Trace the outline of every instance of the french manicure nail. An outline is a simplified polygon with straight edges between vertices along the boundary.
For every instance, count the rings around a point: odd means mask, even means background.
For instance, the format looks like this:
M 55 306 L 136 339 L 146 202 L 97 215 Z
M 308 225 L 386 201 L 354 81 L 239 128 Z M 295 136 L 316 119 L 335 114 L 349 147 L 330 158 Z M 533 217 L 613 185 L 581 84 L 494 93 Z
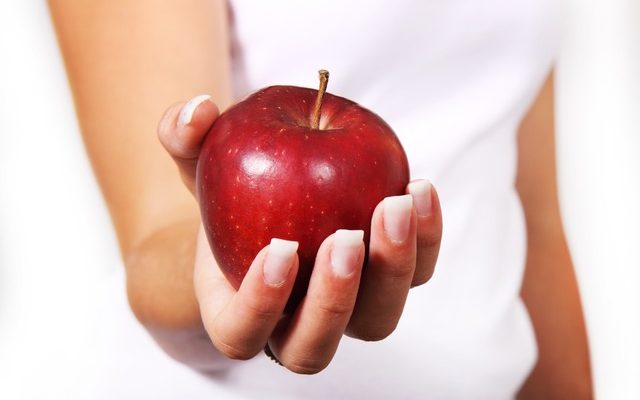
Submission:
M 276 287 L 282 285 L 287 279 L 293 263 L 294 257 L 298 248 L 298 242 L 273 238 L 270 243 L 267 253 L 263 268 L 263 272 L 264 280 L 267 285 Z
M 352 274 L 358 268 L 358 261 L 363 241 L 364 231 L 360 230 L 348 230 L 340 229 L 335 232 L 333 242 L 331 253 L 331 263 L 334 274 L 341 277 L 346 277 Z
M 201 104 L 205 101 L 209 100 L 212 97 L 209 95 L 200 95 L 193 98 L 186 103 L 183 107 L 180 113 L 178 120 L 178 126 L 184 126 L 190 123 L 193 117 L 194 112 L 198 107 Z
M 429 217 L 432 213 L 432 196 L 431 198 L 432 184 L 427 180 L 415 180 L 417 181 L 410 182 L 408 186 L 409 193 L 413 196 L 413 202 L 416 208 L 417 215 L 421 217 Z
M 390 197 L 384 198 L 383 211 L 384 229 L 389 239 L 393 241 L 402 243 L 407 239 L 409 232 L 411 220 L 411 215 L 413 204 L 413 197 L 409 194 L 407 195 Z

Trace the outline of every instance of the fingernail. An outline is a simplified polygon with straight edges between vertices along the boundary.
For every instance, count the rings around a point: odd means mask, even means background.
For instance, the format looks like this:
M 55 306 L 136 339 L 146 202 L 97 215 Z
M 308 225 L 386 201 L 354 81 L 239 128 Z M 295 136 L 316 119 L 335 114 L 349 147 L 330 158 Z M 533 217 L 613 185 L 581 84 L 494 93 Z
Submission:
M 407 195 L 390 197 L 384 198 L 383 209 L 384 229 L 389 239 L 395 242 L 404 242 L 407 238 L 409 233 L 411 218 L 411 214 L 413 203 L 413 197 L 409 194 Z
M 287 280 L 298 246 L 298 242 L 273 238 L 270 243 L 263 268 L 263 272 L 264 280 L 267 285 L 276 287 L 281 285 Z
M 178 120 L 178 126 L 184 126 L 190 123 L 193 117 L 194 112 L 198 107 L 201 104 L 205 101 L 209 100 L 212 97 L 209 95 L 200 95 L 193 98 L 186 103 L 183 107 L 180 113 Z
M 432 215 L 432 199 L 431 195 L 432 185 L 428 180 L 415 180 L 417 181 L 409 182 L 408 189 L 413 198 L 413 202 L 417 211 L 417 215 L 421 217 L 426 217 Z
M 334 274 L 341 277 L 346 277 L 352 274 L 358 268 L 358 260 L 363 242 L 364 230 L 346 230 L 340 229 L 335 232 L 333 242 L 331 253 L 331 263 Z

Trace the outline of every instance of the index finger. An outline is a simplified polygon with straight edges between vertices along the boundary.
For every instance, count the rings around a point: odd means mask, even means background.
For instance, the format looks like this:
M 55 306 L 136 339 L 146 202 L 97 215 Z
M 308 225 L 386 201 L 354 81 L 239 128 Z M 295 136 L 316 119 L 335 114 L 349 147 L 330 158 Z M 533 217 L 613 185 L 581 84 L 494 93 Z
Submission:
M 254 260 L 239 289 L 235 291 L 220 272 L 212 273 L 214 265 L 200 265 L 195 276 L 196 291 L 205 328 L 216 348 L 228 357 L 234 359 L 249 359 L 262 351 L 282 315 L 293 286 L 298 267 L 297 243 L 273 238 L 270 245 L 261 250 Z

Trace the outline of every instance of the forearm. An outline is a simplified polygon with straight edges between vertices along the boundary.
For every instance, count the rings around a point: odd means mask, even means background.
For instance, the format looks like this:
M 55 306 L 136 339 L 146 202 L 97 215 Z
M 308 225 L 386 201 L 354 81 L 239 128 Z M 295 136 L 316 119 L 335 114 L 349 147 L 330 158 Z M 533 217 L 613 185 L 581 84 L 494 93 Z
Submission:
M 211 94 L 219 107 L 224 108 L 230 101 L 228 36 L 226 2 L 217 0 L 153 1 L 97 0 L 88 2 L 79 0 L 49 0 L 50 9 L 65 62 L 83 138 L 97 178 L 103 192 L 113 220 L 123 254 L 136 247 L 156 231 L 187 218 L 197 217 L 197 209 L 192 197 L 181 182 L 174 164 L 157 140 L 156 127 L 163 112 L 170 104 L 204 93 Z
M 174 163 L 158 141 L 156 129 L 163 111 L 171 104 L 203 93 L 210 94 L 222 108 L 230 102 L 229 63 L 226 2 L 219 0 L 170 0 L 161 2 L 149 0 L 128 1 L 124 0 L 49 0 L 50 10 L 64 58 L 85 145 L 112 218 L 125 262 L 129 300 L 136 316 L 169 354 L 191 365 L 202 366 L 192 356 L 214 350 L 209 340 L 187 340 L 187 338 L 205 338 L 193 287 L 193 266 L 199 216 L 196 202 L 182 182 Z
M 591 373 L 587 339 L 579 292 L 570 255 L 561 228 L 548 230 L 545 234 L 529 232 L 529 248 L 522 294 L 534 326 L 539 352 L 539 356 L 536 366 L 522 389 L 519 397 L 523 399 L 592 399 Z

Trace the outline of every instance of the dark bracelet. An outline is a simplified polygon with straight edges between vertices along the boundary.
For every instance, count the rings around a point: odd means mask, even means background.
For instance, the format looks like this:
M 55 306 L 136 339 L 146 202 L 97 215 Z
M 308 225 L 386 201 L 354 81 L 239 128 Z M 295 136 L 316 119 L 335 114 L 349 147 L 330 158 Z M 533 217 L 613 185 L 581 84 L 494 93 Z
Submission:
M 283 365 L 274 354 L 270 348 L 268 342 L 265 346 L 264 351 L 265 355 L 277 364 L 281 366 L 283 366 Z

